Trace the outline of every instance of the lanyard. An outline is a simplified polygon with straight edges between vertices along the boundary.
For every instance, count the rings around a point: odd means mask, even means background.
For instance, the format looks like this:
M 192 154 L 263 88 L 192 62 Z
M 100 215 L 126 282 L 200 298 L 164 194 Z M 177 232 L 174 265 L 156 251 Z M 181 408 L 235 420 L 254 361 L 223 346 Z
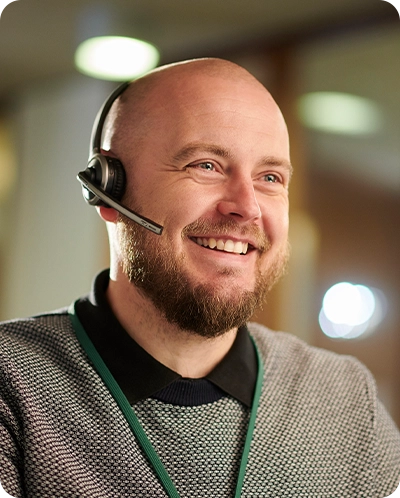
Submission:
M 143 428 L 124 394 L 110 372 L 85 331 L 76 313 L 75 303 L 70 306 L 69 311 L 70 318 L 78 340 L 83 348 L 118 405 L 125 417 L 139 444 L 142 448 L 167 494 L 171 498 L 181 498 L 155 450 L 147 437 Z M 255 389 L 247 432 L 236 487 L 235 498 L 240 498 L 253 434 L 262 385 L 263 375 L 263 365 L 257 348 L 252 338 L 256 352 L 258 364 L 258 371 Z

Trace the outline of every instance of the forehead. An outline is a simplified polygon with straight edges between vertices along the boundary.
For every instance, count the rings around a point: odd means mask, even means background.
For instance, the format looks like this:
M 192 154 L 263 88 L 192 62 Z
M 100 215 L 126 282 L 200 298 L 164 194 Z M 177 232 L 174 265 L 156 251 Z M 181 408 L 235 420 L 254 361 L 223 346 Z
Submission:
M 153 84 L 150 91 L 144 92 L 142 88 L 137 89 L 133 86 L 120 104 L 119 121 L 116 135 L 125 137 L 125 150 L 131 141 L 140 140 L 140 148 L 147 147 L 151 141 L 154 148 L 162 146 L 171 150 L 196 141 L 211 143 L 230 148 L 253 147 L 258 143 L 267 148 L 273 146 L 282 149 L 282 154 L 288 156 L 288 143 L 286 126 L 279 109 L 266 89 L 250 75 L 238 78 L 205 74 L 200 72 L 182 77 L 168 77 Z
M 145 103 L 148 117 L 160 117 L 167 115 L 174 116 L 178 114 L 182 114 L 188 117 L 194 112 L 200 113 L 205 112 L 234 112 L 238 108 L 247 107 L 248 113 L 260 114 L 277 110 L 277 106 L 268 92 L 260 83 L 253 79 L 235 78 L 230 79 L 225 76 L 212 76 L 202 73 L 185 78 L 179 79 L 167 79 L 164 84 L 160 84 L 149 93 Z

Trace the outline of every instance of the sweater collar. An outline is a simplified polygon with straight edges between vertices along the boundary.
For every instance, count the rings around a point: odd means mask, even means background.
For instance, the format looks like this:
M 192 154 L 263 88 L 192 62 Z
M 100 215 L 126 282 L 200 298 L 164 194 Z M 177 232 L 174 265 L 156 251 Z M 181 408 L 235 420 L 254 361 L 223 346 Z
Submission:
M 177 373 L 160 363 L 136 343 L 122 327 L 112 312 L 105 295 L 109 280 L 108 271 L 103 271 L 94 280 L 91 293 L 78 301 L 76 308 L 78 316 L 89 337 L 111 373 L 124 393 L 131 405 L 141 400 L 152 397 L 174 404 L 195 405 L 214 401 L 226 395 L 230 395 L 249 407 L 251 406 L 257 372 L 257 363 L 255 351 L 246 326 L 239 328 L 237 336 L 229 352 L 213 371 L 203 379 L 184 379 Z

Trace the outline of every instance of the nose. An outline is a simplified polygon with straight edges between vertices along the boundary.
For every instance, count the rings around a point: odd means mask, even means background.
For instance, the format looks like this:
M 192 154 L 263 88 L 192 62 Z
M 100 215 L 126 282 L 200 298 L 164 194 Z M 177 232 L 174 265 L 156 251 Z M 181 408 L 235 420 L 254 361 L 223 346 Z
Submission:
M 218 204 L 218 211 L 225 216 L 232 217 L 237 221 L 254 221 L 261 218 L 261 210 L 255 194 L 253 182 L 252 178 L 232 178 L 225 186 L 225 190 L 223 196 Z

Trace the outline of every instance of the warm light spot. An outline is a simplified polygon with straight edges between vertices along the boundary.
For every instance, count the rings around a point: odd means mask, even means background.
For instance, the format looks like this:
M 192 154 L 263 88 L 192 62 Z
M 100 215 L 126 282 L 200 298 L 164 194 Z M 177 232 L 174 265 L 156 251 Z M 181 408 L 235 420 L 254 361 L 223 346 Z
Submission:
M 92 37 L 80 44 L 75 54 L 75 63 L 77 68 L 83 73 L 96 78 L 109 80 L 120 81 L 129 80 L 139 76 L 151 69 L 157 66 L 159 59 L 159 51 L 152 45 L 144 41 L 126 37 L 116 36 Z
M 13 191 L 13 188 L 16 182 L 17 172 L 17 163 L 11 133 L 6 124 L 0 121 L 0 199 L 0 205 L 7 200 Z

